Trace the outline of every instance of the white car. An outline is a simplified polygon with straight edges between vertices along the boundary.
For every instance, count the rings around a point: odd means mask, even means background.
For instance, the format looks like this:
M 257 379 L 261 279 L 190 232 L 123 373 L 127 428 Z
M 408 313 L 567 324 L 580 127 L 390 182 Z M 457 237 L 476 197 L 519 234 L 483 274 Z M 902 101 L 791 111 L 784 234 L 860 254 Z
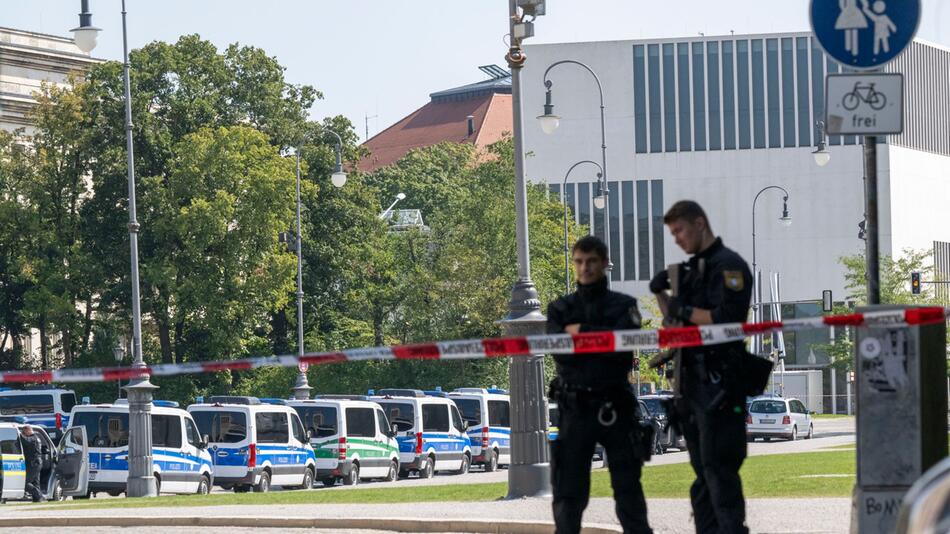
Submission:
M 794 398 L 770 397 L 759 397 L 752 400 L 749 406 L 747 418 L 747 436 L 749 443 L 758 438 L 762 438 L 767 441 L 774 437 L 797 440 L 799 436 L 803 436 L 807 439 L 811 439 L 814 433 L 812 417 L 802 402 Z

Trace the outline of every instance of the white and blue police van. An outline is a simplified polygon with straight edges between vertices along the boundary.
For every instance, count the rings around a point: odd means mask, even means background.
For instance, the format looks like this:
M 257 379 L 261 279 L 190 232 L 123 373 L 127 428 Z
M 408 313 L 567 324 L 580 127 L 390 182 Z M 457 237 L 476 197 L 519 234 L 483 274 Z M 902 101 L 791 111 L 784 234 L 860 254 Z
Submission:
M 511 455 L 510 400 L 507 390 L 492 388 L 459 388 L 449 393 L 447 397 L 455 403 L 468 430 L 468 435 L 471 441 L 472 459 L 473 465 L 481 465 L 485 471 L 494 471 L 501 465 L 509 465 Z
M 66 433 L 58 447 L 41 426 L 29 424 L 22 421 L 16 422 L 7 421 L 11 416 L 4 416 L 4 421 L 0 423 L 0 479 L 2 487 L 0 494 L 0 501 L 21 500 L 32 498 L 25 490 L 26 472 L 26 465 L 21 438 L 21 431 L 24 426 L 31 426 L 41 445 L 42 463 L 40 473 L 40 488 L 45 499 L 52 501 L 62 501 L 68 496 L 81 496 L 86 494 L 87 490 L 89 461 L 84 429 L 78 428 Z
M 472 450 L 466 427 L 455 403 L 446 397 L 426 395 L 422 390 L 402 389 L 382 389 L 369 398 L 382 407 L 385 414 L 394 427 L 399 448 L 400 475 L 404 477 L 416 472 L 421 478 L 430 478 L 438 471 L 446 471 L 456 474 L 466 474 L 472 463 Z
M 36 386 L 23 389 L 0 388 L 0 416 L 20 416 L 25 418 L 30 424 L 42 426 L 51 439 L 55 442 L 61 438 L 63 429 L 69 426 L 69 415 L 76 402 L 75 391 L 57 388 L 53 386 Z
M 212 396 L 188 407 L 188 411 L 194 418 L 202 436 L 207 436 L 214 465 L 215 484 L 227 490 L 266 492 L 273 486 L 300 489 L 311 489 L 316 475 L 316 458 L 308 435 L 296 411 L 289 406 L 273 403 L 262 403 L 257 397 L 237 396 Z
M 310 436 L 316 457 L 317 477 L 325 486 L 334 486 L 338 481 L 345 485 L 357 485 L 362 480 L 373 479 L 392 482 L 398 478 L 400 453 L 395 431 L 379 404 L 370 401 L 364 396 L 336 395 L 321 395 L 314 399 L 289 401 L 288 405 L 296 410 Z
M 214 474 L 211 456 L 194 420 L 188 412 L 179 408 L 177 402 L 154 400 L 151 409 L 153 473 L 159 493 L 207 494 L 212 486 Z M 126 491 L 129 466 L 129 407 L 126 399 L 118 399 L 115 404 L 81 404 L 73 408 L 69 429 L 83 427 L 88 437 L 90 464 L 88 494 L 104 492 L 115 497 Z

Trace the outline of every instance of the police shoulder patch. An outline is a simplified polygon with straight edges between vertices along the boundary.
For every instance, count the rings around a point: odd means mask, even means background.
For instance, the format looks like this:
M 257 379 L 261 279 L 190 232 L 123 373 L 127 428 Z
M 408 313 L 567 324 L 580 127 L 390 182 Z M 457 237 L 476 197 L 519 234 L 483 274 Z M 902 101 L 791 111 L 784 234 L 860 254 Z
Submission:
M 723 273 L 725 286 L 729 289 L 735 291 L 742 291 L 744 288 L 744 278 L 741 271 L 724 271 Z

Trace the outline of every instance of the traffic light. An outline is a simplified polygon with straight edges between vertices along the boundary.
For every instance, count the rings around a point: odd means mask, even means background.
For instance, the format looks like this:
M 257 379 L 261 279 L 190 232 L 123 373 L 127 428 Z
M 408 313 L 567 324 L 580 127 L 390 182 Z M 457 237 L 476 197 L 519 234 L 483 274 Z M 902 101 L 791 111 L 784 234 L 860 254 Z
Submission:
M 921 272 L 912 272 L 911 277 L 911 286 L 912 294 L 917 295 L 921 293 Z

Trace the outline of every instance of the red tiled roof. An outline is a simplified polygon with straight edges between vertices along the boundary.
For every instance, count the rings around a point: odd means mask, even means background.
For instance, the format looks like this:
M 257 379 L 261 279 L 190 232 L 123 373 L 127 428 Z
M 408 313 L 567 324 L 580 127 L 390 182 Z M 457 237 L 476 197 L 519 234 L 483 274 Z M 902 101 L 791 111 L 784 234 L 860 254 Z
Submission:
M 368 172 L 393 163 L 401 158 L 412 149 L 434 145 L 443 142 L 472 143 L 480 148 L 500 140 L 504 133 L 512 131 L 512 103 L 510 94 L 495 93 L 459 101 L 428 103 L 364 143 L 370 154 L 357 165 L 361 171 Z M 468 115 L 474 116 L 475 127 L 472 136 L 468 135 L 467 119 Z

